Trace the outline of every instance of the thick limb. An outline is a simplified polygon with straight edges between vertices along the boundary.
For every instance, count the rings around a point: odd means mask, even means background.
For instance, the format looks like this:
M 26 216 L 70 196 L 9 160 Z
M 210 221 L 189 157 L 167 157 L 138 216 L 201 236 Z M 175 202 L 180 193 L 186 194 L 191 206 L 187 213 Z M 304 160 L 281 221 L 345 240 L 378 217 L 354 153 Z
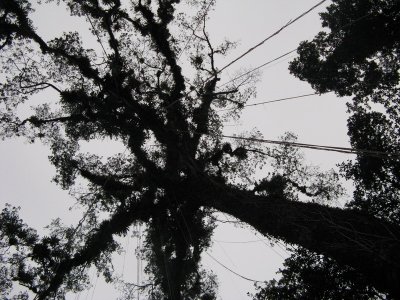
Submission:
M 144 195 L 140 201 L 131 203 L 128 207 L 124 207 L 116 212 L 109 220 L 103 221 L 99 227 L 87 240 L 85 247 L 71 258 L 67 258 L 59 263 L 57 270 L 52 279 L 49 283 L 47 289 L 37 295 L 39 300 L 44 300 L 55 294 L 63 282 L 65 277 L 70 273 L 72 269 L 93 262 L 98 256 L 109 248 L 113 241 L 113 235 L 124 233 L 132 223 L 138 220 L 147 221 L 150 216 L 150 213 L 153 206 L 154 194 L 151 190 Z
M 261 233 L 281 239 L 288 243 L 296 244 L 315 252 L 323 254 L 333 258 L 340 264 L 348 265 L 365 275 L 368 280 L 378 289 L 391 293 L 396 298 L 400 298 L 400 256 L 400 227 L 354 210 L 334 208 L 311 203 L 306 203 L 291 201 L 282 198 L 263 196 L 257 196 L 249 192 L 229 187 L 213 182 L 209 182 L 203 185 L 194 185 L 190 187 L 191 195 L 200 195 L 205 205 L 229 214 L 252 226 Z

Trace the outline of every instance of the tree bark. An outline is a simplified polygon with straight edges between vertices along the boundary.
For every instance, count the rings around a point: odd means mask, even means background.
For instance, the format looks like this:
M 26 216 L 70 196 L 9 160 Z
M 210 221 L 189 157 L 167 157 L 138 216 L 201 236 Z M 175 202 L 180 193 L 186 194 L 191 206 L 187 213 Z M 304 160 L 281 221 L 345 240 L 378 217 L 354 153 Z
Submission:
M 363 274 L 372 285 L 382 292 L 389 292 L 395 299 L 400 299 L 400 227 L 354 210 L 334 208 L 313 203 L 305 203 L 286 200 L 281 197 L 257 196 L 252 193 L 240 190 L 213 182 L 208 182 L 195 191 L 193 186 L 190 193 L 199 195 L 205 201 L 204 205 L 228 214 L 250 225 L 262 234 L 272 236 L 291 244 L 297 244 L 310 250 L 333 258 L 340 264 L 348 265 Z

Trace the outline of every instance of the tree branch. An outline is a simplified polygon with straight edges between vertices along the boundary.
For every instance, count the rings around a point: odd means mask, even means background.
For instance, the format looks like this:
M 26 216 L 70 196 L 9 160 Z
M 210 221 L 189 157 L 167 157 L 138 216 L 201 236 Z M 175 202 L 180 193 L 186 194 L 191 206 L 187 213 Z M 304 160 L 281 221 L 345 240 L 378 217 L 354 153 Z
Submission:
M 136 220 L 147 221 L 150 216 L 151 210 L 154 206 L 153 202 L 154 198 L 154 192 L 151 190 L 144 195 L 140 201 L 131 202 L 129 206 L 118 210 L 109 220 L 103 221 L 95 233 L 93 234 L 87 239 L 85 247 L 71 258 L 68 258 L 60 262 L 54 275 L 47 288 L 38 294 L 38 300 L 44 300 L 53 297 L 63 282 L 65 277 L 75 268 L 84 264 L 90 264 L 102 253 L 110 247 L 113 241 L 113 234 L 123 234 L 129 226 Z
M 397 299 L 400 295 L 400 287 L 398 283 L 400 279 L 400 259 L 398 255 L 400 251 L 400 227 L 354 210 L 334 208 L 311 203 L 304 203 L 266 196 L 256 196 L 249 192 L 225 186 L 210 181 L 204 185 L 188 185 L 192 196 L 197 195 L 195 202 L 200 200 L 207 206 L 229 214 L 243 222 L 252 226 L 261 233 L 281 239 L 287 243 L 297 244 L 310 250 L 334 258 L 339 264 L 348 265 L 364 274 L 371 284 L 382 291 L 391 293 Z

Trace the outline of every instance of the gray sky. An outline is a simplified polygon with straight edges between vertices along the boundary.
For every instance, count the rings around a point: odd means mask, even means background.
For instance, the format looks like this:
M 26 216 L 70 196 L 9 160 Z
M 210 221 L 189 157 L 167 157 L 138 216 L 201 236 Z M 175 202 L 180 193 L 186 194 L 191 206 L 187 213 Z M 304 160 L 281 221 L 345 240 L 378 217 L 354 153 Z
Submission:
M 67 209 L 75 203 L 67 192 L 61 190 L 50 181 L 55 171 L 46 158 L 50 153 L 47 148 L 38 144 L 28 144 L 21 140 L 8 140 L 0 143 L 0 206 L 7 202 L 21 207 L 21 215 L 27 223 L 37 229 L 44 228 L 53 218 L 60 217 L 67 223 L 76 222 L 79 218 L 78 211 Z M 348 146 L 346 123 L 345 102 L 331 94 L 321 96 L 304 98 L 248 108 L 244 110 L 242 118 L 236 123 L 229 123 L 224 132 L 228 134 L 238 133 L 256 128 L 268 139 L 275 139 L 288 130 L 298 134 L 300 142 L 325 145 Z M 217 0 L 216 10 L 211 13 L 207 28 L 212 41 L 216 43 L 224 38 L 239 42 L 238 48 L 229 54 L 225 60 L 217 60 L 217 66 L 221 67 L 317 3 L 317 0 Z M 258 280 L 272 279 L 287 253 L 279 244 L 272 247 L 251 229 L 235 227 L 228 224 L 222 224 L 216 230 L 213 238 L 215 242 L 209 253 L 223 264 L 246 277 Z M 257 66 L 297 47 L 300 41 L 312 38 L 320 29 L 319 12 L 323 10 L 321 6 L 268 42 L 235 64 L 223 73 L 221 83 L 225 82 L 240 70 Z M 287 69 L 288 59 L 273 64 L 262 70 L 262 75 L 257 86 L 257 97 L 249 102 L 250 103 L 294 96 L 313 92 L 309 85 L 291 76 Z M 35 24 L 44 38 L 49 39 L 58 35 L 64 30 L 77 30 L 83 34 L 89 47 L 100 49 L 95 39 L 88 36 L 88 25 L 82 23 L 79 19 L 66 16 L 63 11 L 51 5 L 51 9 L 39 9 L 35 16 Z M 236 300 L 247 299 L 246 293 L 252 290 L 253 284 L 229 272 L 205 254 L 204 266 L 218 275 L 220 286 L 220 298 Z M 121 273 L 124 268 L 124 279 L 136 280 L 136 261 L 133 254 L 136 244 L 136 238 L 125 238 L 122 243 L 128 246 L 128 251 L 132 254 L 116 258 L 115 271 Z M 317 151 L 306 151 L 306 157 L 311 163 L 319 165 L 324 169 L 328 169 L 347 159 L 346 155 Z M 95 288 L 68 299 L 115 299 L 117 294 L 99 279 Z M 119 144 L 110 141 L 94 143 L 86 147 L 91 150 L 100 148 L 102 153 L 110 154 L 122 151 Z M 92 283 L 96 283 L 96 276 L 92 274 Z M 247 240 L 250 243 L 235 243 Z

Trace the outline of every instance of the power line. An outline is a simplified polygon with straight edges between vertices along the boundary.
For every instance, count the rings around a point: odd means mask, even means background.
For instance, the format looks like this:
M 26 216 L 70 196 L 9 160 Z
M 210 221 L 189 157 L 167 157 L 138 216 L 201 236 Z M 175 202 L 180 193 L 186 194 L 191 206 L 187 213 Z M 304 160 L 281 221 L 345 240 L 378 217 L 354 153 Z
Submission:
M 91 300 L 93 300 L 94 296 L 98 281 L 99 277 L 99 273 L 97 276 L 97 277 L 94 287 L 91 298 Z
M 219 86 L 217 87 L 220 88 L 236 80 L 241 78 L 258 70 L 264 67 L 265 66 L 270 64 L 298 50 L 295 48 L 284 54 L 280 55 L 280 56 L 266 62 L 244 73 L 226 82 Z
M 296 48 L 276 58 L 266 62 L 257 67 L 253 68 L 253 69 L 242 74 L 230 80 L 219 86 L 219 88 L 226 85 L 231 82 L 236 80 L 242 77 L 252 73 L 261 68 L 272 63 L 273 62 L 290 54 L 296 51 L 298 49 Z M 369 16 L 372 15 L 372 12 L 369 13 L 348 23 L 336 29 L 336 32 L 333 32 L 333 34 L 337 33 L 340 30 L 349 26 L 360 21 Z M 221 70 L 220 70 L 219 73 L 223 71 Z
M 164 265 L 166 278 L 167 280 L 168 289 L 169 293 L 169 297 L 173 298 L 172 297 L 172 293 L 171 284 L 169 276 L 169 269 L 167 265 L 167 259 L 164 251 L 161 248 L 161 251 L 163 255 Z M 163 240 L 161 232 L 161 227 L 158 219 L 157 223 L 158 227 L 158 231 L 160 238 L 161 245 L 163 242 Z
M 283 259 L 285 259 L 285 257 L 275 249 L 274 248 L 272 245 L 268 244 L 263 240 L 259 238 L 259 239 L 266 247 L 271 249 L 274 253 Z
M 224 254 L 228 259 L 234 267 L 238 267 L 236 265 L 231 258 L 227 253 L 220 243 L 221 242 L 219 242 L 215 240 L 214 240 L 218 245 L 221 249 Z
M 289 55 L 297 50 L 297 48 L 295 48 L 283 54 L 256 67 L 226 82 L 221 85 L 217 87 L 220 88 L 232 82 L 256 71 L 280 59 Z M 356 23 L 372 14 L 372 12 L 371 12 L 338 28 L 337 27 L 336 32 L 353 24 Z M 172 106 L 180 100 L 178 99 L 177 99 L 166 107 L 166 109 L 167 109 Z M 308 13 L 316 7 L 314 7 L 308 11 L 302 14 L 304 15 Z M 299 16 L 299 17 L 292 21 L 290 22 L 294 22 L 303 16 Z M 290 26 L 289 22 L 288 24 L 284 26 L 281 30 L 285 27 Z M 227 67 L 226 65 L 224 68 L 217 72 L 221 73 L 223 69 Z M 317 6 L 323 3 L 321 3 L 321 2 L 316 5 Z M 275 34 L 275 35 L 279 33 L 280 32 L 276 33 Z M 269 37 L 271 38 L 273 35 Z
M 278 247 L 284 251 L 289 257 L 290 255 L 288 251 L 287 250 L 287 246 L 286 248 L 285 244 L 282 243 L 282 245 L 279 244 L 281 243 L 278 239 L 275 244 L 279 246 Z
M 137 229 L 137 246 L 138 250 L 137 261 L 137 286 L 140 286 L 141 282 L 142 275 L 141 272 L 142 272 L 141 267 L 141 263 L 142 263 L 140 254 L 141 246 L 141 225 L 139 224 L 138 223 L 136 227 Z M 137 300 L 140 300 L 140 289 L 138 289 L 137 292 Z
M 258 138 L 246 137 L 223 135 L 223 134 L 219 136 L 208 133 L 204 133 L 194 132 L 189 131 L 175 130 L 177 132 L 204 135 L 212 136 L 245 141 L 250 141 L 260 143 L 274 144 L 302 148 L 310 149 L 314 150 L 329 151 L 336 152 L 348 154 L 361 154 L 369 156 L 382 157 L 400 157 L 400 153 L 396 152 L 387 152 L 375 150 L 361 149 L 357 149 L 344 147 L 332 146 L 321 145 L 293 142 L 274 140 L 270 140 Z
M 313 96 L 317 95 L 321 95 L 318 93 L 309 93 L 311 94 L 306 94 L 295 96 L 282 98 L 270 100 L 259 102 L 254 103 L 245 105 L 242 106 L 242 108 L 254 106 L 263 105 L 271 103 L 286 101 L 295 99 Z M 226 109 L 218 110 L 219 111 L 217 112 L 234 110 L 236 108 L 230 108 Z
M 126 237 L 126 242 L 125 249 L 123 257 L 122 272 L 121 270 L 122 279 L 124 275 L 125 264 L 126 258 L 126 253 L 128 252 L 129 244 L 129 231 Z
M 233 287 L 235 288 L 238 295 L 240 295 L 240 298 L 243 300 L 245 300 L 244 299 L 241 294 L 241 293 L 238 288 L 234 281 L 231 273 L 228 274 Z M 230 261 L 233 267 L 237 268 L 236 264 L 233 261 L 228 255 L 220 243 L 217 242 L 219 246 L 222 250 L 225 255 Z M 225 218 L 227 218 L 225 214 L 224 213 Z
M 242 279 L 256 283 L 263 283 L 264 281 L 255 280 L 242 275 L 234 271 L 223 264 L 216 259 L 210 254 L 207 252 L 205 252 L 209 257 L 221 266 L 232 273 L 242 278 Z
M 227 241 L 215 240 L 214 238 L 214 241 L 219 243 L 236 244 L 242 244 L 253 243 L 257 243 L 262 241 L 262 239 L 255 240 L 241 241 Z M 268 239 L 265 239 L 265 241 L 268 241 Z
M 400 153 L 392 153 L 380 151 L 372 150 L 361 149 L 357 149 L 342 147 L 321 145 L 309 144 L 293 142 L 282 141 L 261 139 L 260 138 L 242 137 L 237 136 L 221 135 L 222 137 L 232 139 L 250 141 L 262 143 L 274 144 L 304 148 L 316 150 L 329 151 L 350 154 L 361 154 L 380 157 L 385 156 L 396 156 L 400 157 Z
M 313 10 L 325 2 L 327 0 L 323 0 L 318 3 L 308 10 L 289 22 L 278 30 L 263 40 L 259 43 L 248 50 L 235 59 L 230 62 L 218 71 L 218 73 L 220 73 L 227 68 L 232 65 L 239 60 L 262 45 L 269 40 L 280 33 L 285 29 L 300 19 L 305 16 Z
M 92 276 L 89 277 L 89 282 L 90 284 L 93 280 L 95 275 L 96 270 L 94 269 L 93 268 Z M 86 295 L 85 300 L 89 300 L 88 299 L 90 292 L 91 288 L 89 288 L 86 293 Z

